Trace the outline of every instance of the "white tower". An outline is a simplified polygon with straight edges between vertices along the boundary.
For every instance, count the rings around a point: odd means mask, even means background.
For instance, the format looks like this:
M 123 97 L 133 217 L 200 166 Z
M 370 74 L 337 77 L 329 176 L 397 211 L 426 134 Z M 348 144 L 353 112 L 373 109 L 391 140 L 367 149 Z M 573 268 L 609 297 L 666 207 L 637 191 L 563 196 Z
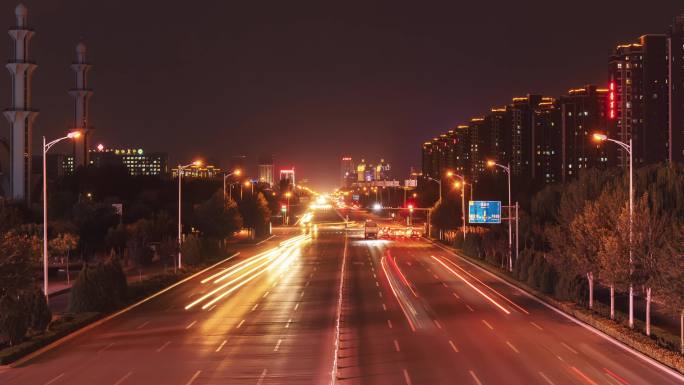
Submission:
M 29 58 L 29 51 L 30 41 L 35 32 L 27 24 L 27 9 L 22 3 L 15 8 L 16 25 L 9 28 L 9 34 L 13 41 L 13 56 L 6 65 L 11 75 L 12 81 L 12 106 L 3 113 L 11 125 L 10 130 L 10 197 L 30 201 L 30 185 L 32 152 L 31 147 L 33 130 L 32 126 L 38 112 L 31 108 L 31 81 L 32 75 L 37 66 Z
M 83 134 L 79 140 L 74 141 L 74 145 L 75 167 L 88 165 L 89 158 L 89 140 L 93 129 L 89 125 L 89 100 L 92 95 L 92 90 L 88 89 L 87 84 L 87 75 L 91 66 L 86 59 L 86 48 L 85 44 L 81 42 L 76 47 L 76 61 L 72 63 L 71 68 L 75 73 L 75 88 L 68 92 L 74 99 L 74 117 L 72 131 L 79 131 Z

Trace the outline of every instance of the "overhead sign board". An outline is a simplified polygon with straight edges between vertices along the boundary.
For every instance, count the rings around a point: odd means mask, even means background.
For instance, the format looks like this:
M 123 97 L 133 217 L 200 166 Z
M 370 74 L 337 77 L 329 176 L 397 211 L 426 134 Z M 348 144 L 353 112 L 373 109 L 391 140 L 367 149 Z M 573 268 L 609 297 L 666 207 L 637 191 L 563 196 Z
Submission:
M 469 209 L 468 222 L 474 224 L 501 224 L 501 201 L 469 201 Z

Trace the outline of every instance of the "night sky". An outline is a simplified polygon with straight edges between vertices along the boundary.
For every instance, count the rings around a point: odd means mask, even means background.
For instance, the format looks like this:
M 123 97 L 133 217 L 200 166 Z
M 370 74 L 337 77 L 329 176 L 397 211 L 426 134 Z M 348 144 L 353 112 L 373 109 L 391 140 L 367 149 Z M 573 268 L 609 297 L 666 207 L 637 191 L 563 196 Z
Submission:
M 606 84 L 607 58 L 616 43 L 631 41 L 644 33 L 664 33 L 673 16 L 684 11 L 682 0 L 652 1 L 540 1 L 356 2 L 253 1 L 163 1 L 26 0 L 30 23 L 36 30 L 31 52 L 39 67 L 34 77 L 34 107 L 41 110 L 35 126 L 36 151 L 40 135 L 58 136 L 71 125 L 72 100 L 66 91 L 74 85 L 70 67 L 75 45 L 82 36 L 89 49 L 89 60 L 95 65 L 89 77 L 95 93 L 91 105 L 91 122 L 97 129 L 93 145 L 100 143 L 114 147 L 142 147 L 150 151 L 168 151 L 172 163 L 187 162 L 197 155 L 225 164 L 231 155 L 247 154 L 256 174 L 256 157 L 261 153 L 274 153 L 278 167 L 295 165 L 299 178 L 308 178 L 316 188 L 333 188 L 339 180 L 339 158 L 344 155 L 375 160 L 383 157 L 393 165 L 395 176 L 403 180 L 410 165 L 420 166 L 420 143 L 515 96 L 535 92 L 558 96 L 567 89 L 589 83 Z M 14 25 L 14 1 L 3 1 L 0 7 L 1 29 Z M 4 69 L 0 74 L 0 107 L 10 106 L 10 76 Z M 0 51 L 1 59 L 9 56 L 9 42 Z M 3 124 L 1 133 L 6 136 L 9 125 Z

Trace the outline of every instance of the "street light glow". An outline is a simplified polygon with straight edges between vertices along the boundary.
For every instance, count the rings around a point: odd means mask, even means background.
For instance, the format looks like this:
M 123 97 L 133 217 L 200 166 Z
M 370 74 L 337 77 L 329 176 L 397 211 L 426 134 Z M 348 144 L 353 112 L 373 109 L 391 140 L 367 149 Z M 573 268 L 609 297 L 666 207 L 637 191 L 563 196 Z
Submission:
M 197 167 L 202 166 L 203 163 L 202 160 L 195 160 L 192 164 L 192 165 L 197 166 Z
M 455 188 L 460 188 L 461 186 L 461 182 L 459 181 L 455 181 L 457 182 L 453 182 L 455 183 L 453 184 Z
M 487 166 L 490 167 L 494 167 L 496 164 L 496 162 L 492 160 L 487 160 Z
M 454 175 L 453 171 L 450 170 L 446 172 L 446 176 L 448 177 L 452 177 Z
M 598 133 L 594 133 L 593 136 L 593 138 L 594 140 L 599 142 L 607 140 L 607 135 L 602 134 Z
M 75 131 L 68 133 L 67 137 L 71 139 L 76 139 L 80 137 L 82 133 L 79 131 Z
M 239 176 L 241 175 L 241 171 L 240 169 L 236 169 L 233 173 L 234 175 Z

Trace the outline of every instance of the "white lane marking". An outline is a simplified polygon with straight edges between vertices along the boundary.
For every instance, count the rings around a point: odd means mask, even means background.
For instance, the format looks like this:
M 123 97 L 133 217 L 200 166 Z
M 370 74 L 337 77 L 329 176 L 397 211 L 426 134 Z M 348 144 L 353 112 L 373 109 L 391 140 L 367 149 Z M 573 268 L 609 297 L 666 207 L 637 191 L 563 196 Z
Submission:
M 238 325 L 236 328 L 238 329 L 244 324 L 245 320 L 244 318 Z
M 227 342 L 227 340 L 224 340 L 215 351 L 216 352 L 220 352 L 221 350 Z
M 158 353 L 160 352 L 171 343 L 171 341 L 168 341 L 166 342 L 155 351 Z
M 252 312 L 256 310 L 258 308 L 259 304 L 260 303 L 256 303 L 251 310 Z
M 380 286 L 379 283 L 379 282 L 376 281 L 375 283 L 377 288 L 378 287 Z
M 302 299 L 305 293 L 304 290 L 303 290 L 300 295 L 300 299 Z
M 401 351 L 400 348 L 398 341 L 396 339 L 393 341 L 394 345 L 396 351 L 399 352 Z
M 103 352 L 111 347 L 116 343 L 113 342 L 109 344 L 98 351 L 98 354 L 104 353 Z
M 469 372 L 472 377 L 476 383 L 478 385 L 482 385 L 482 383 L 477 376 L 473 370 L 469 370 Z
M 541 331 L 545 330 L 540 326 L 534 322 L 530 321 L 531 324 Z
M 437 328 L 442 329 L 442 327 L 438 320 L 434 319 L 436 320 L 433 320 Z
M 436 280 L 440 280 L 439 276 L 435 274 L 433 274 L 433 276 Z
M 184 328 L 187 330 L 189 329 L 197 323 L 196 319 L 195 321 L 193 321 L 188 325 Z
M 540 371 L 539 374 L 546 382 L 547 384 L 551 385 L 555 385 L 554 382 L 549 379 L 544 373 Z
M 151 322 L 149 321 L 147 321 L 143 323 L 137 327 L 136 326 L 136 330 L 142 329 L 143 328 Z
M 405 380 L 406 385 L 412 385 L 411 379 L 407 370 L 405 369 L 403 369 L 404 380 Z
M 456 292 L 452 292 L 452 294 L 455 298 L 460 299 L 460 297 Z
M 298 308 L 300 303 L 299 302 L 297 303 L 296 304 L 294 308 L 295 312 Z
M 201 372 L 201 370 L 197 370 L 195 373 L 186 384 L 187 385 L 191 385 L 200 374 Z
M 520 353 L 519 351 L 511 342 L 507 341 L 506 342 L 506 343 L 514 352 L 519 353 Z
M 270 291 L 266 291 L 262 297 L 263 298 L 265 298 L 269 295 Z
M 451 347 L 454 351 L 454 352 L 458 353 L 459 351 L 458 349 L 453 342 L 454 341 L 449 340 L 449 343 Z
M 132 373 L 134 372 L 130 371 L 129 372 L 113 384 L 115 385 L 119 385 L 121 384 L 132 375 Z
M 466 307 L 470 310 L 468 311 L 474 312 L 474 309 L 470 306 L 467 304 L 466 303 Z
M 217 305 L 215 304 L 213 305 L 206 310 L 208 311 L 212 311 Z
M 383 302 L 382 307 L 384 311 L 387 311 L 387 308 L 385 304 Z
M 373 277 L 376 278 L 377 278 L 376 274 L 374 273 L 373 272 Z
M 597 329 L 587 324 L 549 304 L 500 277 L 468 260 L 447 248 L 434 242 L 429 241 L 427 242 L 455 256 L 475 268 L 506 285 L 516 291 L 576 324 L 593 333 L 616 346 L 648 363 L 680 381 L 684 381 L 684 375 L 665 365 L 637 351 L 618 341 Z
M 289 326 L 291 322 L 291 317 L 289 320 L 288 318 L 287 324 L 286 322 L 285 328 L 289 328 Z
M 390 329 L 394 327 L 393 326 L 391 320 L 388 319 L 387 322 L 388 326 Z
M 491 330 L 495 330 L 494 329 L 491 324 L 490 324 L 485 320 L 483 318 L 482 322 Z
M 276 352 L 277 352 L 282 342 L 282 339 L 279 339 L 276 344 L 273 351 Z
M 310 283 L 310 281 L 307 281 L 305 285 L 305 287 L 308 287 Z
M 563 346 L 570 351 L 575 354 L 578 354 L 578 352 L 567 344 L 563 342 L 561 342 L 562 347 Z
M 66 374 L 64 373 L 62 373 L 60 374 L 49 381 L 45 383 L 45 385 L 49 385 L 55 382 L 61 378 Z
M 448 288 L 448 285 L 444 282 L 442 282 L 442 285 L 446 288 Z
M 338 371 L 338 364 L 340 344 L 341 327 L 340 326 L 342 313 L 342 309 L 344 285 L 345 270 L 347 255 L 348 238 L 345 231 L 343 256 L 340 275 L 340 282 L 338 294 L 338 299 L 336 313 L 335 338 L 333 361 L 331 372 L 331 379 L 330 384 L 335 385 L 337 381 Z
M 383 296 L 381 292 L 378 292 L 380 298 L 384 297 Z
M 510 311 L 497 302 L 491 297 L 478 288 L 446 264 L 440 259 L 434 256 L 430 256 L 438 263 L 451 272 L 451 273 L 459 278 L 470 287 L 506 314 L 510 316 Z M 445 260 L 449 261 L 448 259 L 444 258 Z

